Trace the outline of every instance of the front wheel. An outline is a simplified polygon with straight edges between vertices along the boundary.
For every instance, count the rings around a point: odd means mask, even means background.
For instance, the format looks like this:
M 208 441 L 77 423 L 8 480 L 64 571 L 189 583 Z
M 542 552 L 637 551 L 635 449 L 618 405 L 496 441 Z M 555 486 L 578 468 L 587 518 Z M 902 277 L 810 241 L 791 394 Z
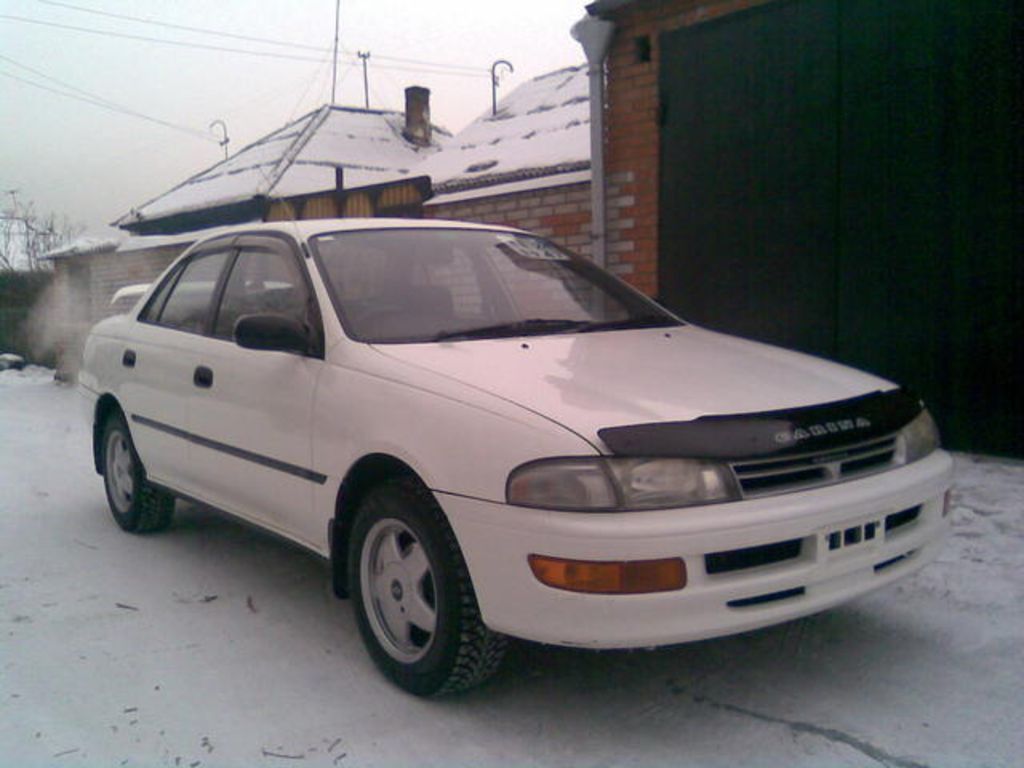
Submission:
M 148 483 L 143 466 L 137 454 L 127 425 L 122 415 L 116 414 L 109 417 L 104 425 L 102 441 L 104 485 L 111 512 L 118 525 L 125 531 L 139 533 L 162 530 L 170 524 L 174 509 L 174 497 L 165 491 L 156 488 Z
M 468 689 L 484 681 L 496 671 L 505 652 L 506 640 L 483 625 L 466 565 L 451 528 L 429 490 L 413 480 L 405 479 L 383 484 L 369 492 L 357 510 L 350 540 L 349 581 L 360 632 L 375 663 L 396 684 L 415 695 L 436 695 Z

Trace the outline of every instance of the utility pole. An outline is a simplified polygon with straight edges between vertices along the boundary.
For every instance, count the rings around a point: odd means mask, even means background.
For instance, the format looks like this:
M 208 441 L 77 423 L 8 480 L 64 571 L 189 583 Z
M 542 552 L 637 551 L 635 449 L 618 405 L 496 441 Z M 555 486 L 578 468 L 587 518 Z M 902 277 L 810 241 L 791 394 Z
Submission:
M 333 53 L 332 68 L 332 82 L 331 101 L 332 107 L 336 102 L 337 67 L 338 55 L 340 16 L 340 0 L 336 0 L 336 8 L 335 29 Z
M 362 61 L 364 85 L 364 94 L 365 108 L 369 109 L 368 75 L 367 72 L 367 62 L 371 55 L 369 51 L 363 52 L 358 50 L 357 55 Z

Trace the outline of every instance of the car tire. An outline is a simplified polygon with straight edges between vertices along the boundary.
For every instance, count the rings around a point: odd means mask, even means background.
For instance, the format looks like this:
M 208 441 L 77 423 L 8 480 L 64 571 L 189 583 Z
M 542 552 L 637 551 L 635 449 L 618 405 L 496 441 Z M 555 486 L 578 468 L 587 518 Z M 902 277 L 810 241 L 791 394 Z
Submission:
M 135 449 L 130 432 L 122 415 L 118 413 L 109 417 L 105 423 L 102 435 L 102 461 L 104 484 L 109 506 L 115 521 L 122 530 L 133 533 L 155 532 L 167 528 L 172 521 L 175 500 L 173 496 L 164 490 L 156 488 L 147 481 L 144 468 Z
M 466 565 L 451 527 L 430 491 L 414 479 L 404 478 L 381 484 L 370 491 L 358 506 L 349 543 L 349 584 L 359 630 L 373 660 L 381 671 L 401 688 L 420 697 L 463 691 L 478 685 L 496 672 L 504 655 L 507 639 L 484 626 Z

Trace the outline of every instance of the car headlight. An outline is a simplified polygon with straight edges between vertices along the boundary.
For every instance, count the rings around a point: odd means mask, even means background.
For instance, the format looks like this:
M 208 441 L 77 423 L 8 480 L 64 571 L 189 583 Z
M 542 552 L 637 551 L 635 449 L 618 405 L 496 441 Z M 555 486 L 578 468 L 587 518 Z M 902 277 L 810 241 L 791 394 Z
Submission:
M 643 510 L 707 504 L 738 499 L 739 494 L 730 469 L 724 464 L 691 459 L 593 458 L 540 459 L 513 470 L 508 479 L 506 493 L 508 503 L 521 506 L 566 510 L 604 511 Z
M 895 462 L 902 464 L 908 464 L 929 455 L 940 446 L 940 437 L 936 424 L 927 409 L 922 409 L 921 413 L 898 433 L 896 441 Z

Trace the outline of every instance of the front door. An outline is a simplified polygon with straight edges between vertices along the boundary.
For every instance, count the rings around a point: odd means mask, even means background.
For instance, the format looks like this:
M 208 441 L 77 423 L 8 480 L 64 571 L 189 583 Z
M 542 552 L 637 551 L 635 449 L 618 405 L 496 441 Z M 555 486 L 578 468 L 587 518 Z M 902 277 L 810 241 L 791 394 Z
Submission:
M 313 327 L 319 327 L 319 315 L 311 298 L 309 282 L 292 242 L 278 237 L 244 236 L 237 241 L 238 254 L 226 280 L 209 334 L 195 343 L 197 375 L 201 380 L 193 390 L 189 406 L 189 430 L 193 437 L 190 459 L 203 499 L 227 511 L 253 519 L 285 535 L 311 545 L 323 537 L 323 530 L 313 530 L 311 515 L 314 488 L 326 479 L 312 470 L 311 428 L 313 395 L 323 364 L 322 355 L 245 349 L 234 343 L 234 325 L 240 317 L 253 314 L 282 314 Z

